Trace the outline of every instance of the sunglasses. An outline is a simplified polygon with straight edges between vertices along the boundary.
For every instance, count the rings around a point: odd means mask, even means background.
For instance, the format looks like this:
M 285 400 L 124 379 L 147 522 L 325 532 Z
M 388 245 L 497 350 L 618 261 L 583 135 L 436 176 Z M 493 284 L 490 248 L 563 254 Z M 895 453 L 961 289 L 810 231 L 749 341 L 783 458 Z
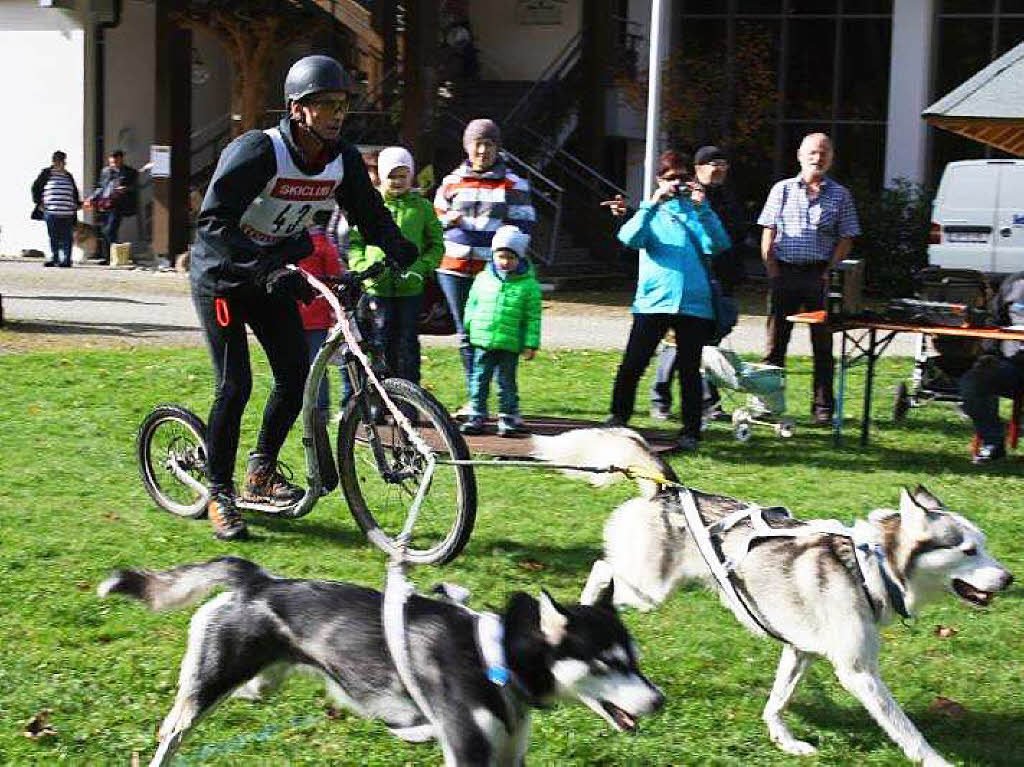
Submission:
M 709 162 L 704 164 L 720 169 L 727 169 L 729 166 L 729 162 L 726 160 L 713 160 Z
M 687 180 L 687 176 L 680 173 L 676 173 L 670 172 L 660 176 L 659 178 L 664 181 L 671 182 L 679 181 L 683 181 Z
M 346 95 L 312 99 L 307 102 L 308 106 L 318 110 L 333 111 L 342 111 L 346 109 L 349 103 L 349 97 Z

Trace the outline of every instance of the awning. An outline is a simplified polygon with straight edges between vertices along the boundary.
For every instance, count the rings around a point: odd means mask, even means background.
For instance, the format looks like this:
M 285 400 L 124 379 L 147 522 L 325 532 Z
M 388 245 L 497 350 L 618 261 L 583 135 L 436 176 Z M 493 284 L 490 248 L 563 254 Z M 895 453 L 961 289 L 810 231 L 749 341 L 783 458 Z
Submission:
M 1009 153 L 1024 157 L 1024 43 L 1020 43 L 924 111 L 921 116 L 930 124 L 987 144 Z

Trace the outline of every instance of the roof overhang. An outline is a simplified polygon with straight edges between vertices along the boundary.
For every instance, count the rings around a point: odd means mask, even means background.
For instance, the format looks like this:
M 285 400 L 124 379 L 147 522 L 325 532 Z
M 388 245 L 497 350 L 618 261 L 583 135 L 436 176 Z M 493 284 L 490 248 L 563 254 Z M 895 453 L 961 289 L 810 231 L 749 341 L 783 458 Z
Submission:
M 1017 155 L 1024 156 L 1024 43 L 1020 43 L 923 111 L 922 117 L 930 124 Z

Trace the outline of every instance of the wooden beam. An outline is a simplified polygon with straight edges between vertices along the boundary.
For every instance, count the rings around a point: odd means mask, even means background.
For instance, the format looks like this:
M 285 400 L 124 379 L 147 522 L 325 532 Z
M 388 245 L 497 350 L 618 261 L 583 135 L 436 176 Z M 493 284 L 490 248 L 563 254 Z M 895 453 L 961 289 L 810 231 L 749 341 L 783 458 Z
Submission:
M 189 239 L 189 212 L 188 205 L 190 174 L 191 90 L 191 31 L 177 25 L 171 16 L 182 10 L 182 0 L 156 0 L 156 51 L 154 144 L 171 146 L 171 161 L 170 178 L 153 178 L 152 250 L 156 256 L 172 260 L 187 249 Z

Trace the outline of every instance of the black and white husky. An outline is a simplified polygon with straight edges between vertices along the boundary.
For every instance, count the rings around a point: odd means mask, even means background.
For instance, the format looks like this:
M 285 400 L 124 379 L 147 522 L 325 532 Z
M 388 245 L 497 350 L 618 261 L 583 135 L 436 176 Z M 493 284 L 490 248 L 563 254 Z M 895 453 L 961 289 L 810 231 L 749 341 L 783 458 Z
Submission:
M 596 561 L 581 600 L 589 603 L 613 577 L 616 603 L 651 609 L 664 601 L 682 580 L 700 580 L 713 587 L 745 626 L 782 642 L 783 650 L 773 688 L 763 714 L 771 739 L 789 754 L 813 754 L 815 747 L 792 736 L 781 716 L 803 674 L 816 656 L 828 658 L 840 680 L 911 759 L 931 765 L 947 765 L 905 715 L 879 676 L 879 626 L 899 615 L 907 616 L 948 590 L 972 606 L 985 606 L 1012 582 L 1012 574 L 986 552 L 984 534 L 967 519 L 949 511 L 925 488 L 901 492 L 899 510 L 878 509 L 849 529 L 832 520 L 797 521 L 783 509 L 761 509 L 739 500 L 640 480 L 640 495 L 618 506 L 604 527 L 604 559 Z M 587 429 L 552 437 L 534 437 L 535 457 L 555 463 L 594 467 L 633 467 L 677 483 L 673 470 L 651 451 L 639 435 L 627 429 Z M 703 552 L 686 523 L 695 510 L 713 534 L 704 537 Z M 712 572 L 713 567 L 729 581 L 723 586 Z M 598 485 L 613 480 L 613 475 L 598 475 Z
M 289 667 L 302 667 L 321 673 L 337 702 L 368 718 L 380 718 L 395 736 L 413 743 L 437 738 L 447 765 L 521 765 L 528 745 L 530 710 L 560 698 L 579 699 L 620 731 L 633 730 L 640 716 L 654 712 L 665 703 L 661 692 L 641 674 L 631 638 L 614 611 L 612 588 L 603 589 L 590 606 L 560 605 L 544 591 L 538 600 L 524 593 L 513 594 L 500 621 L 501 630 L 486 633 L 499 647 L 484 647 L 477 614 L 452 600 L 411 596 L 405 608 L 409 669 L 432 716 L 425 716 L 403 685 L 384 641 L 381 592 L 346 583 L 278 578 L 243 558 L 225 557 L 202 564 L 183 565 L 166 571 L 118 570 L 98 587 L 99 596 L 118 593 L 139 599 L 155 610 L 180 607 L 203 597 L 216 587 L 231 589 L 200 606 L 192 618 L 176 698 L 159 731 L 160 743 L 151 765 L 166 765 L 188 731 L 230 693 L 255 700 L 277 685 Z

